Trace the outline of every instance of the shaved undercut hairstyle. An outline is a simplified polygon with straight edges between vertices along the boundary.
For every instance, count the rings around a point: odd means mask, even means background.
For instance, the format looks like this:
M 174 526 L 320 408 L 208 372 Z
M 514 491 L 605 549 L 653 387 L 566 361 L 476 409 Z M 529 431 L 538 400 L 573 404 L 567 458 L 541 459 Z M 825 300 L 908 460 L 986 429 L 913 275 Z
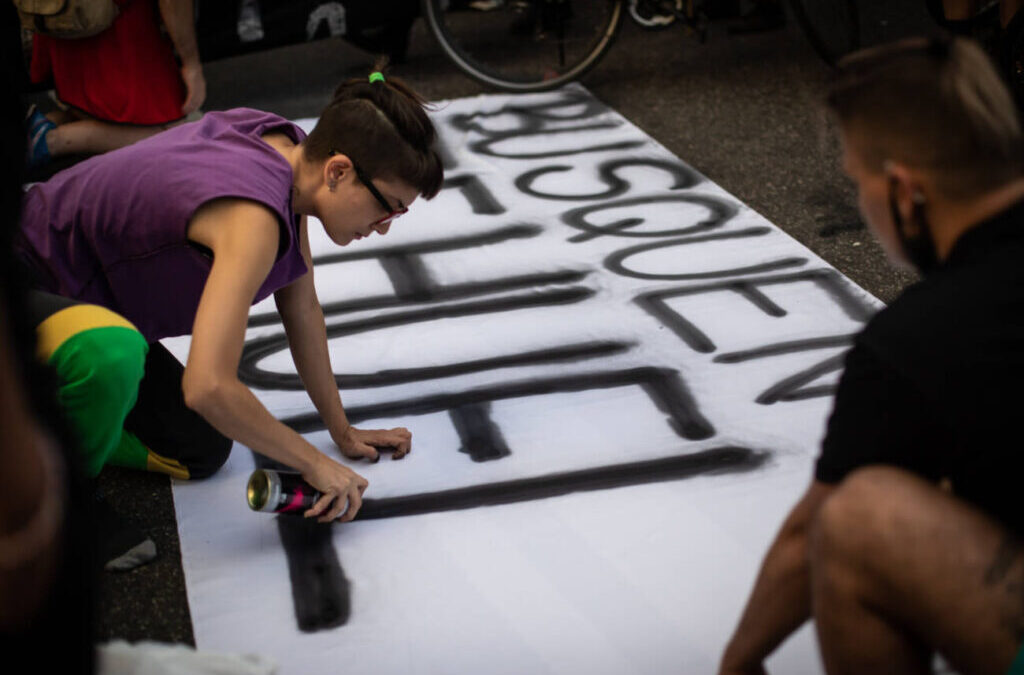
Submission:
M 977 197 L 1024 175 L 1024 142 L 1019 115 L 1011 95 L 987 55 L 974 43 L 964 39 L 932 39 L 914 38 L 857 52 L 840 61 L 838 73 L 825 102 L 868 169 L 881 172 L 887 159 L 930 173 L 938 189 L 949 199 L 959 200 Z
M 415 188 L 428 200 L 441 190 L 444 176 L 442 162 L 436 147 L 437 133 L 427 114 L 427 102 L 399 79 L 388 76 L 386 80 L 362 78 L 348 80 L 338 87 L 315 127 L 303 143 L 305 160 L 312 162 L 322 162 L 337 153 L 343 153 L 372 178 L 401 181 Z

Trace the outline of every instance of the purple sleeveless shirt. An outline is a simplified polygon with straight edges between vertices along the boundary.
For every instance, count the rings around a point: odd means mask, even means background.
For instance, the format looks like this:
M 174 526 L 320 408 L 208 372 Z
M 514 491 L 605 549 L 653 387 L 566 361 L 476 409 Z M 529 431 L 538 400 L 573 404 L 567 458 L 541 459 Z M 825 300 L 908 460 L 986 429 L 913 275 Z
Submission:
M 130 320 L 150 342 L 164 337 L 190 334 L 212 260 L 186 240 L 187 224 L 200 206 L 212 200 L 226 197 L 243 198 L 263 204 L 277 215 L 282 229 L 276 262 L 252 302 L 258 302 L 307 272 L 299 240 L 299 217 L 291 212 L 292 169 L 286 159 L 260 138 L 263 134 L 279 130 L 297 143 L 306 136 L 302 130 L 278 115 L 242 108 L 208 113 L 198 122 L 181 125 L 125 148 L 91 158 L 27 190 L 15 247 L 34 271 L 43 290 L 112 309 Z

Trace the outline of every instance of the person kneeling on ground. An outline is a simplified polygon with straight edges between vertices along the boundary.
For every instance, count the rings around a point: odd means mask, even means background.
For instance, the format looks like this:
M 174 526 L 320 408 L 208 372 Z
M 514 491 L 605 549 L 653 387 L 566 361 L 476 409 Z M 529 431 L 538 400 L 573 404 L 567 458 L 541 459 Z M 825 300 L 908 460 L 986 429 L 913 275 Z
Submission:
M 747 605 L 720 662 L 720 673 L 764 673 L 764 659 L 809 617 L 814 617 L 823 660 L 828 673 L 930 673 L 937 652 L 959 673 L 1024 673 L 1024 552 L 1020 481 L 1024 457 L 1018 445 L 1019 391 L 1024 372 L 1024 139 L 1013 101 L 987 57 L 971 42 L 911 40 L 862 52 L 845 59 L 827 100 L 840 126 L 845 170 L 857 185 L 860 212 L 892 260 L 915 267 L 924 277 L 869 322 L 848 354 L 813 481 L 784 522 L 765 559 Z
M 42 33 L 34 34 L 30 73 L 32 81 L 38 83 L 52 79 L 57 99 L 62 109 L 45 114 L 33 107 L 29 109 L 27 161 L 34 179 L 54 157 L 72 154 L 97 154 L 125 146 L 177 124 L 200 109 L 206 97 L 206 86 L 195 31 L 195 14 L 192 0 L 166 0 L 138 2 L 115 0 L 119 11 L 112 24 L 100 33 L 86 38 L 61 39 Z
M 334 442 L 346 457 L 377 460 L 381 448 L 390 448 L 397 459 L 412 448 L 408 429 L 361 430 L 348 423 L 330 362 L 324 318 L 315 289 L 306 216 L 318 218 L 329 238 L 342 247 L 376 232 L 382 236 L 421 194 L 428 199 L 439 193 L 444 177 L 434 129 L 418 94 L 379 73 L 341 84 L 308 138 L 297 126 L 275 115 L 247 108 L 218 112 L 129 146 L 87 160 L 26 191 L 15 249 L 32 274 L 36 290 L 111 310 L 104 317 L 84 311 L 101 331 L 118 326 L 128 348 L 116 359 L 130 370 L 105 382 L 122 389 L 131 378 L 141 378 L 137 401 L 122 426 L 110 425 L 102 461 L 143 467 L 181 478 L 202 478 L 213 474 L 227 459 L 233 440 L 298 471 L 324 495 L 305 515 L 324 521 L 353 519 L 368 482 L 274 418 L 237 376 L 251 305 L 273 293 L 298 373 Z M 159 341 L 163 337 L 192 334 L 189 358 L 184 368 Z M 138 329 L 149 350 L 140 349 L 130 330 Z

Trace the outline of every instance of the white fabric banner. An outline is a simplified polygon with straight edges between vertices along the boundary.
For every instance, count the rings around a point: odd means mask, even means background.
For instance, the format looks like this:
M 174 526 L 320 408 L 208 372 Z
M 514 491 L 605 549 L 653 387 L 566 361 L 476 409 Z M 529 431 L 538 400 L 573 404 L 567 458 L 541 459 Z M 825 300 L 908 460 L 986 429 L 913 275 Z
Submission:
M 817 257 L 577 86 L 557 92 L 527 96 L 492 95 L 441 103 L 433 116 L 446 150 L 446 188 L 431 202 L 419 200 L 388 234 L 338 249 L 311 223 L 316 283 L 328 324 L 332 360 L 348 415 L 361 428 L 409 427 L 414 451 L 402 461 L 350 465 L 370 481 L 362 520 L 329 528 L 248 511 L 243 493 L 255 456 L 237 443 L 226 466 L 209 481 L 173 485 L 196 646 L 207 650 L 262 653 L 280 662 L 283 673 L 713 673 L 776 528 L 809 483 L 845 349 L 879 303 Z M 324 452 L 340 457 L 299 383 L 271 300 L 254 307 L 240 374 L 269 409 Z M 794 674 L 822 672 L 812 632 L 806 627 L 768 662 L 771 669 Z M 166 341 L 180 359 L 187 355 L 188 339 Z

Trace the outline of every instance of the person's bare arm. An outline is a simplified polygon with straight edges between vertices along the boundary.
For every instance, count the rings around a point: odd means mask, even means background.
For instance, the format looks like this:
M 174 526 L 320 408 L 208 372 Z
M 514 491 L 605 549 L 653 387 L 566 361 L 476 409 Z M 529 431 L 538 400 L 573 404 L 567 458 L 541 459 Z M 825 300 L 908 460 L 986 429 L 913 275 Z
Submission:
M 800 627 L 811 615 L 810 572 L 808 558 L 809 530 L 816 514 L 835 487 L 815 480 L 787 517 L 766 556 L 740 621 L 722 657 L 720 668 L 720 675 L 731 675 L 764 673 L 763 662 L 786 638 Z
M 159 0 L 159 8 L 161 17 L 181 62 L 181 75 L 187 91 L 186 99 L 182 106 L 182 115 L 187 115 L 200 108 L 206 97 L 206 83 L 202 68 L 196 36 L 193 0 Z
M 379 459 L 378 447 L 394 447 L 393 458 L 400 459 L 411 449 L 411 434 L 405 427 L 386 430 L 363 430 L 352 427 L 346 418 L 330 361 L 324 316 L 315 291 L 313 267 L 305 218 L 301 230 L 301 247 L 309 271 L 301 278 L 275 293 L 275 300 L 284 325 L 296 368 L 310 397 L 322 418 L 334 441 L 345 455 L 351 457 L 365 457 L 372 460 Z
M 183 378 L 183 388 L 186 404 L 202 416 L 223 434 L 246 445 L 253 450 L 300 471 L 324 496 L 307 514 L 329 521 L 344 513 L 344 520 L 351 520 L 361 504 L 361 495 L 367 484 L 365 479 L 321 453 L 301 436 L 274 418 L 236 375 L 243 347 L 250 303 L 273 265 L 279 240 L 278 224 L 275 215 L 261 205 L 243 200 L 220 200 L 204 205 L 196 214 L 189 225 L 189 237 L 211 249 L 214 254 L 214 262 L 203 292 L 194 324 L 191 347 Z M 346 497 L 350 507 L 345 511 Z

